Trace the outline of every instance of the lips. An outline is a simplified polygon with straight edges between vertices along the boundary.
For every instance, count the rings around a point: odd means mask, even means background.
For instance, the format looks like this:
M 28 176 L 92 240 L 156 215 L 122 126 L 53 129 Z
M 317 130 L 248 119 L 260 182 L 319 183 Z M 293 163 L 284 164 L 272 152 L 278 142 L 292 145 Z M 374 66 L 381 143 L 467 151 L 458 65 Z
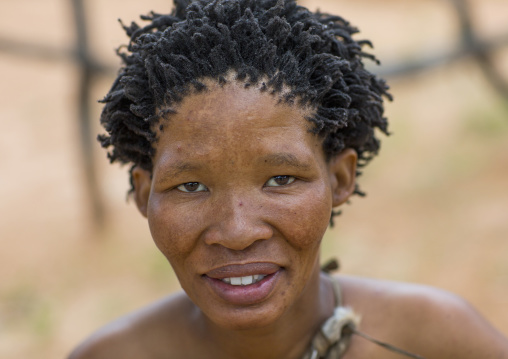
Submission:
M 273 263 L 249 263 L 247 264 L 229 265 L 217 268 L 205 273 L 202 277 L 215 295 L 231 305 L 246 306 L 259 303 L 268 298 L 273 291 L 283 270 L 283 268 Z
M 241 277 L 257 275 L 269 275 L 274 273 L 278 271 L 281 267 L 273 263 L 249 263 L 247 264 L 241 264 L 229 265 L 217 268 L 205 273 L 205 275 L 211 278 L 217 279 L 221 279 L 235 277 Z

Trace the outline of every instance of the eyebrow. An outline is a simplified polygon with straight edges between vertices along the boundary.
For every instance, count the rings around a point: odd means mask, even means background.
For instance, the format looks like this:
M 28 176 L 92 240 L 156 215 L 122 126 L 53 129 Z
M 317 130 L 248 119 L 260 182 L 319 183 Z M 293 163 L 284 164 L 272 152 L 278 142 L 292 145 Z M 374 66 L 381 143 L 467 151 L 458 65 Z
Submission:
M 307 169 L 311 167 L 308 163 L 303 162 L 297 158 L 294 154 L 290 153 L 276 153 L 272 154 L 260 157 L 258 161 L 271 166 L 280 166 L 284 165 L 301 169 Z
M 178 162 L 169 165 L 160 172 L 162 172 L 160 178 L 158 182 L 161 182 L 169 178 L 172 178 L 177 176 L 181 174 L 182 173 L 188 172 L 200 169 L 202 166 L 200 165 L 194 164 L 187 162 Z
M 292 153 L 286 153 L 274 153 L 258 158 L 258 163 L 275 167 L 282 166 L 287 166 L 302 169 L 309 169 L 311 165 L 300 160 Z M 168 165 L 163 171 L 162 169 L 158 182 L 162 182 L 170 178 L 174 178 L 182 173 L 189 172 L 201 169 L 204 166 L 188 162 L 178 162 Z

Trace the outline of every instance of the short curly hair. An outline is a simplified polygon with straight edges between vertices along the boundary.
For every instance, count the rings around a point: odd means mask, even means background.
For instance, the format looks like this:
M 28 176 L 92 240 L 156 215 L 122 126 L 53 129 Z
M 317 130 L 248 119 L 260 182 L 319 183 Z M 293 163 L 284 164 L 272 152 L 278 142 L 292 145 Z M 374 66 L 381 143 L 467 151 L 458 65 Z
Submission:
M 164 128 L 160 118 L 171 116 L 175 106 L 192 91 L 207 91 L 203 79 L 213 79 L 221 83 L 227 82 L 227 75 L 233 70 L 237 80 L 249 85 L 264 81 L 261 90 L 280 95 L 283 101 L 314 109 L 313 115 L 307 119 L 313 123 L 313 132 L 323 138 L 323 150 L 328 159 L 348 147 L 357 151 L 359 168 L 363 166 L 379 151 L 379 141 L 375 136 L 375 127 L 387 134 L 387 120 L 383 116 L 383 96 L 390 99 L 385 82 L 365 69 L 362 60 L 366 58 L 376 61 L 375 57 L 362 51 L 364 45 L 372 46 L 369 41 L 354 41 L 352 35 L 359 31 L 341 17 L 318 12 L 314 13 L 296 4 L 296 0 L 174 0 L 174 10 L 168 15 L 154 13 L 140 18 L 150 22 L 142 28 L 133 22 L 130 26 L 123 26 L 130 39 L 129 44 L 116 50 L 124 64 L 110 91 L 103 100 L 105 104 L 100 120 L 108 134 L 97 137 L 104 148 L 113 147 L 108 156 L 111 162 L 131 163 L 131 182 L 135 165 L 152 172 L 156 131 Z M 356 193 L 361 194 L 357 186 Z

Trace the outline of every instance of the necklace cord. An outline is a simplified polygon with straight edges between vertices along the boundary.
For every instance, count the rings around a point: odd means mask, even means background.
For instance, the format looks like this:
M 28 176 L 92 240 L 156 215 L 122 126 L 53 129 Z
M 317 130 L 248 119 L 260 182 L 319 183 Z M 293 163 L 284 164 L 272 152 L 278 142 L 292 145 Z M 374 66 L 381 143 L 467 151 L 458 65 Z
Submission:
M 359 336 L 373 343 L 393 352 L 403 355 L 410 358 L 419 359 L 425 359 L 424 357 L 417 355 L 396 347 L 392 345 L 378 340 L 364 333 L 357 330 L 351 325 L 348 325 L 343 328 L 343 334 L 348 335 L 354 334 Z

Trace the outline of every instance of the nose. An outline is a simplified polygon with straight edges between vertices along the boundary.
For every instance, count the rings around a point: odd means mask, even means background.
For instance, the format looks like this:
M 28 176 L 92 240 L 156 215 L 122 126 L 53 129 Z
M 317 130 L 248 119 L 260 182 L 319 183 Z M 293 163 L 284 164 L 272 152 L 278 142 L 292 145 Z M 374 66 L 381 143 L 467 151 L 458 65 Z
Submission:
M 237 195 L 231 194 L 227 196 L 223 196 L 215 202 L 210 215 L 212 222 L 204 234 L 204 240 L 206 244 L 211 245 L 217 244 L 233 250 L 241 251 L 249 247 L 257 241 L 270 239 L 273 235 L 273 229 L 271 225 L 264 220 L 264 215 L 263 204 L 253 196 Z

